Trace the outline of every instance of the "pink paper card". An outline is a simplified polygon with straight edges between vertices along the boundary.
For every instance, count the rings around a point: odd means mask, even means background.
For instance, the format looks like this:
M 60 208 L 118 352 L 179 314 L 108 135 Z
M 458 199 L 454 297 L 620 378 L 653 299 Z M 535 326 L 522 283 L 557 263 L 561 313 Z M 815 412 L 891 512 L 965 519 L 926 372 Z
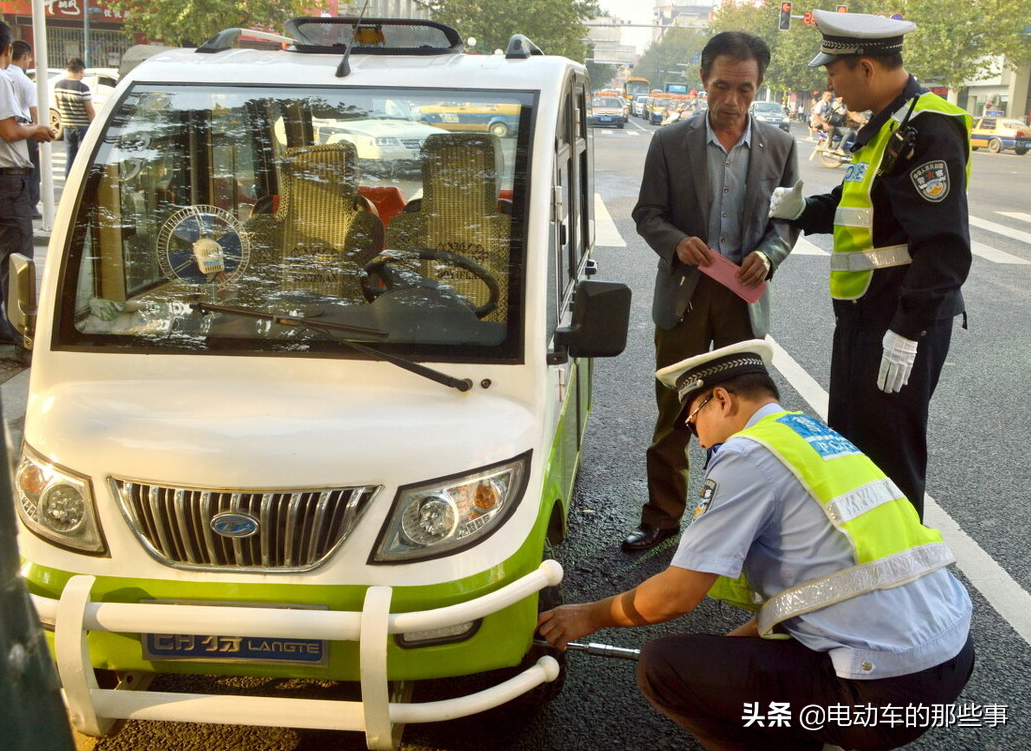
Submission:
M 720 254 L 712 252 L 713 261 L 707 266 L 698 265 L 699 270 L 725 286 L 747 302 L 752 303 L 757 301 L 767 286 L 765 282 L 753 287 L 744 286 L 736 275 L 741 267 Z

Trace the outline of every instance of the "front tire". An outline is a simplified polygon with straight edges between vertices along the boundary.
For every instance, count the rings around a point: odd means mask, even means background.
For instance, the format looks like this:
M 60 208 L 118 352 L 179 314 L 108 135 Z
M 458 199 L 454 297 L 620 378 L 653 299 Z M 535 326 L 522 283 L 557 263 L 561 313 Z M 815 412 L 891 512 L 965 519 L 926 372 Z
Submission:
M 509 129 L 506 123 L 502 122 L 494 122 L 489 127 L 489 132 L 493 135 L 499 138 L 503 138 L 507 136 L 509 132 Z
M 827 149 L 818 149 L 818 158 L 823 167 L 835 169 L 841 166 L 842 162 L 835 153 Z

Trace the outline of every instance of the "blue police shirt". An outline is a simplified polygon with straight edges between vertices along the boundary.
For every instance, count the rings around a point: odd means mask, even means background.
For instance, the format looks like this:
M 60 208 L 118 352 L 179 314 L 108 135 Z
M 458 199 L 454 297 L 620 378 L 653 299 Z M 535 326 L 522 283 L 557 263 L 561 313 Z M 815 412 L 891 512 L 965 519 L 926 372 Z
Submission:
M 771 451 L 749 439 L 732 437 L 712 456 L 705 478 L 712 492 L 699 504 L 672 560 L 672 566 L 736 578 L 743 570 L 751 586 L 766 598 L 792 587 L 854 565 L 849 540 L 828 521 L 820 505 Z M 968 638 L 972 606 L 964 586 L 944 567 L 900 587 L 872 592 L 782 622 L 790 635 L 812 650 L 829 653 L 837 675 L 849 679 L 879 679 L 915 673 L 945 662 L 959 653 Z M 785 410 L 773 403 L 760 408 L 746 424 L 751 427 L 764 417 Z

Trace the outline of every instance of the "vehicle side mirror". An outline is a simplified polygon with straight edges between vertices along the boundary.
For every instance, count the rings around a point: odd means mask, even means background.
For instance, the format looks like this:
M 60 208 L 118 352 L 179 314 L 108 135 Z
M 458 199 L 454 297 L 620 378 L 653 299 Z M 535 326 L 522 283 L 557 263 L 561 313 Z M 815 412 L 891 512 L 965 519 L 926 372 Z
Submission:
M 628 331 L 631 296 L 631 289 L 623 283 L 596 281 L 581 281 L 577 288 L 573 308 L 571 326 L 557 329 L 554 336 L 555 351 L 551 359 L 556 362 L 564 361 L 566 355 L 577 357 L 607 357 L 620 355 L 625 348 Z
M 37 316 L 36 269 L 33 260 L 22 254 L 15 253 L 10 255 L 6 309 L 8 319 L 17 331 L 23 335 L 26 348 L 31 348 Z

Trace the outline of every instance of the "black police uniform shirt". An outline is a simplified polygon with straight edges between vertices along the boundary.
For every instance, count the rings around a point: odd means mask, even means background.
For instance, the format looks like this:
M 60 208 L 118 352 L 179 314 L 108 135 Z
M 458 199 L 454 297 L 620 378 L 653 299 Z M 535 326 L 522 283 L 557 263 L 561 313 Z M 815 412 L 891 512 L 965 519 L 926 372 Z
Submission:
M 873 271 L 869 289 L 859 300 L 834 300 L 834 311 L 839 326 L 889 329 L 904 337 L 917 341 L 931 324 L 965 313 L 961 288 L 969 272 L 971 262 L 966 185 L 968 137 L 959 118 L 925 111 L 908 122 L 918 132 L 912 157 L 898 159 L 892 172 L 875 179 L 870 197 L 874 208 L 873 241 L 876 248 L 907 243 L 913 263 Z M 805 212 L 793 223 L 809 234 L 833 232 L 834 215 L 843 189 L 839 184 L 830 194 L 808 197 Z M 946 162 L 949 182 L 947 195 L 940 201 L 930 201 L 922 195 L 911 173 L 933 160 Z M 902 94 L 859 131 L 854 151 L 868 143 L 895 112 L 925 90 L 911 76 Z

